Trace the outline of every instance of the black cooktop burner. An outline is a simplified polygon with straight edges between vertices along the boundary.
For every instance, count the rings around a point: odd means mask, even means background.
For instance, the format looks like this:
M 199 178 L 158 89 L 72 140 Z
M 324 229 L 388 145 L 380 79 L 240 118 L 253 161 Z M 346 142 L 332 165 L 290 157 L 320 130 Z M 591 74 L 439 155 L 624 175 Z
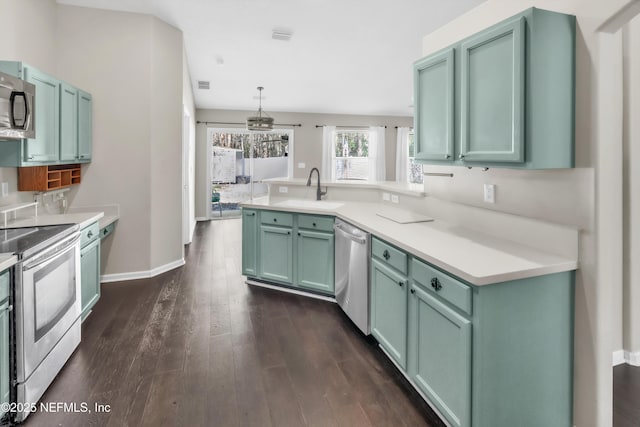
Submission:
M 25 257 L 25 254 L 30 254 L 32 249 L 40 250 L 49 245 L 42 245 L 49 240 L 51 244 L 59 240 L 72 233 L 78 227 L 73 224 L 63 224 L 61 225 L 52 225 L 32 227 L 14 228 L 0 229 L 0 253 L 11 253 L 16 255 L 21 259 Z

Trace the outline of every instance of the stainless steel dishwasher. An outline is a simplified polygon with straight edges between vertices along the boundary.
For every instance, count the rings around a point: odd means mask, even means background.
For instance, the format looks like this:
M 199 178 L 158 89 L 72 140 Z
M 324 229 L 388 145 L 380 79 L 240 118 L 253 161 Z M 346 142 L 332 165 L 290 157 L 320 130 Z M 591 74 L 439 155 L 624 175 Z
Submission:
M 334 224 L 335 236 L 335 294 L 336 300 L 346 314 L 365 335 L 370 335 L 369 298 L 369 270 L 370 234 L 346 222 L 336 219 Z

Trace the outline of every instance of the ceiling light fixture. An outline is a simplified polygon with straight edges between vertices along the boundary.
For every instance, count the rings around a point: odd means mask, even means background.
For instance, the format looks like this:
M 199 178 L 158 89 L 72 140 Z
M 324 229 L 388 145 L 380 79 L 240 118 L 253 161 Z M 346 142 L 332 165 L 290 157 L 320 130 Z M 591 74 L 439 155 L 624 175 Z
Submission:
M 270 117 L 266 114 L 263 117 L 263 112 L 261 106 L 261 101 L 262 97 L 261 94 L 264 87 L 260 86 L 256 88 L 259 90 L 260 98 L 259 108 L 256 116 L 252 116 L 247 118 L 246 122 L 246 126 L 247 130 L 254 131 L 269 131 L 273 129 L 273 125 L 274 119 Z

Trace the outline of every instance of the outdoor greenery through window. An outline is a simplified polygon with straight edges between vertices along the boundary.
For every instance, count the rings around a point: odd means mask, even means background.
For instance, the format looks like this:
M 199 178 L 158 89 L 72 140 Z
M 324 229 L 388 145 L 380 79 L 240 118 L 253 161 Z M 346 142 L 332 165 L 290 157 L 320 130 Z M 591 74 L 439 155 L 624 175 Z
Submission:
M 287 157 L 287 146 L 289 137 L 288 133 L 279 133 L 275 132 L 263 133 L 252 133 L 246 132 L 214 132 L 212 138 L 212 143 L 214 147 L 238 150 L 243 151 L 243 158 L 247 159 L 251 157 L 258 158 L 283 157 Z M 253 156 L 250 156 L 251 142 L 253 138 L 254 148 Z
M 348 130 L 340 130 L 335 132 L 334 143 L 334 168 L 333 166 L 334 179 L 339 180 L 367 180 L 369 176 L 369 145 L 370 135 L 368 131 Z
M 422 164 L 415 162 L 415 135 L 413 131 L 408 134 L 408 154 L 409 158 L 408 171 L 408 183 L 423 183 Z

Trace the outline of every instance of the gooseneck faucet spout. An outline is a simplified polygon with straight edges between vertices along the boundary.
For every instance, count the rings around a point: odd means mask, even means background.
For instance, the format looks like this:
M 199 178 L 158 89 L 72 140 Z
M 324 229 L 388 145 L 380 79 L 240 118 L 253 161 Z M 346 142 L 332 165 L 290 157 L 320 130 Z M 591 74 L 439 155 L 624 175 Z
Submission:
M 321 200 L 322 196 L 327 194 L 327 191 L 323 192 L 321 190 L 320 178 L 320 174 L 319 169 L 315 167 L 311 169 L 306 185 L 309 186 L 311 185 L 311 180 L 314 170 L 317 174 L 317 183 L 316 200 Z

